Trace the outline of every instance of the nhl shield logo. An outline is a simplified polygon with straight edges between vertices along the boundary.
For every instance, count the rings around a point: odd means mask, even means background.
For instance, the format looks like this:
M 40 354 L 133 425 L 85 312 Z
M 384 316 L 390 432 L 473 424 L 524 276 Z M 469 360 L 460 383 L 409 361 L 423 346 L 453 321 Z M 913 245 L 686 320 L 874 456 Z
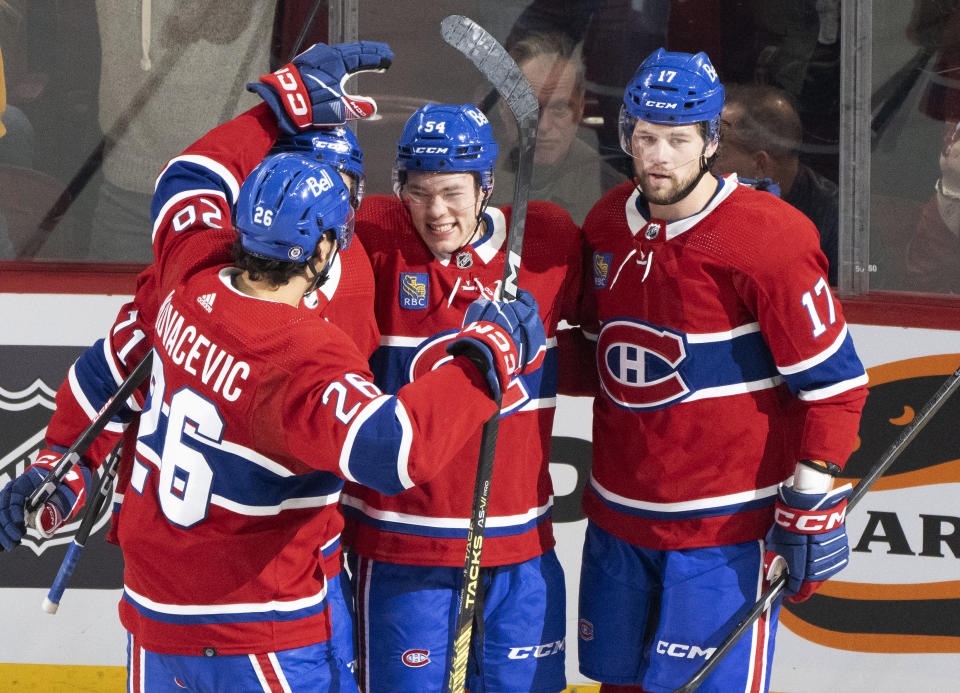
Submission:
M 39 451 L 43 449 L 46 427 L 55 408 L 55 391 L 38 378 L 30 385 L 22 390 L 14 391 L 0 387 L 0 463 L 0 488 L 21 474 L 35 459 Z M 51 547 L 70 543 L 79 527 L 81 518 L 77 517 L 58 530 L 56 536 L 44 541 L 34 529 L 29 529 L 22 540 L 22 545 L 27 546 L 38 556 Z M 108 521 L 110 504 L 105 504 L 102 514 L 98 517 L 91 534 L 95 533 Z
M 468 251 L 464 251 L 457 254 L 455 260 L 457 268 L 462 269 L 466 269 L 471 267 L 473 263 L 473 257 Z

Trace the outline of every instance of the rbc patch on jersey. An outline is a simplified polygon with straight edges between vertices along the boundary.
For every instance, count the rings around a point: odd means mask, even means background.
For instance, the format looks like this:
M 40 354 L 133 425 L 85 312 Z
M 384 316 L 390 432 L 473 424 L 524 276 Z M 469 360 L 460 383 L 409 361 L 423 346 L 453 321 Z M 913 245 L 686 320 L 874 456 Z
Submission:
M 427 308 L 428 284 L 428 275 L 425 273 L 408 273 L 404 272 L 400 274 L 399 282 L 400 282 L 398 299 L 400 308 L 415 310 Z
M 597 289 L 606 288 L 609 277 L 609 273 L 613 255 L 612 253 L 605 253 L 595 252 L 593 255 L 593 264 L 594 284 Z

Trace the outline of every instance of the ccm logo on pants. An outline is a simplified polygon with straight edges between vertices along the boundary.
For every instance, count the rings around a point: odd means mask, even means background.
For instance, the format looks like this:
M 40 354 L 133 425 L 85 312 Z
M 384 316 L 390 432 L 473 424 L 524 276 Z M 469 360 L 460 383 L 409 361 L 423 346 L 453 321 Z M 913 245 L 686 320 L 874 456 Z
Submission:
M 516 647 L 511 649 L 508 655 L 508 659 L 525 659 L 530 657 L 541 658 L 565 651 L 565 638 L 552 643 L 541 644 L 536 646 Z

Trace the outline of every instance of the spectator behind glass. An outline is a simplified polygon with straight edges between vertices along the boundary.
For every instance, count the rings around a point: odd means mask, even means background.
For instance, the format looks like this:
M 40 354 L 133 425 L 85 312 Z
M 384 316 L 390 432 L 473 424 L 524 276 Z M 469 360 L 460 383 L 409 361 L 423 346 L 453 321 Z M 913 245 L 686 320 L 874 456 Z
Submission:
M 7 91 L 2 52 L 0 52 L 0 164 L 17 166 L 25 168 L 32 168 L 34 163 L 34 130 L 29 120 L 23 111 L 7 102 Z M 19 14 L 9 3 L 0 0 L 0 24 L 13 26 L 21 21 Z
M 185 0 L 153 0 L 135 3 L 128 0 L 96 0 L 101 37 L 100 123 L 105 134 L 102 184 L 93 218 L 88 254 L 88 259 L 121 262 L 149 262 L 152 257 L 150 242 L 150 203 L 156 178 L 171 153 L 181 151 L 198 136 L 257 103 L 257 97 L 242 89 L 251 76 L 268 72 L 276 0 L 236 0 L 230 3 L 198 3 Z
M 581 126 L 584 109 L 584 90 L 583 67 L 579 49 L 568 36 L 558 33 L 532 33 L 512 44 L 509 51 L 527 77 L 539 99 L 539 123 L 530 198 L 552 202 L 567 209 L 577 224 L 581 224 L 593 203 L 608 189 L 625 180 L 624 176 L 598 156 L 595 137 L 592 131 Z M 499 114 L 505 124 L 504 150 L 506 155 L 499 158 L 496 169 L 493 205 L 500 206 L 512 203 L 518 154 L 515 129 L 507 106 L 501 100 Z M 592 138 L 592 146 L 583 137 Z
M 928 200 L 921 213 L 914 234 L 908 243 L 906 255 L 905 290 L 945 293 L 960 293 L 960 123 L 947 121 L 944 125 L 944 145 L 939 158 L 941 177 L 936 183 L 934 195 Z
M 803 135 L 801 121 L 786 93 L 772 86 L 729 84 L 727 88 L 721 123 L 723 138 L 713 170 L 717 174 L 737 173 L 738 177 L 757 180 L 768 179 L 780 188 L 780 196 L 811 219 L 819 230 L 821 247 L 829 262 L 829 284 L 837 286 L 837 267 L 839 198 L 837 185 L 799 160 L 799 149 Z

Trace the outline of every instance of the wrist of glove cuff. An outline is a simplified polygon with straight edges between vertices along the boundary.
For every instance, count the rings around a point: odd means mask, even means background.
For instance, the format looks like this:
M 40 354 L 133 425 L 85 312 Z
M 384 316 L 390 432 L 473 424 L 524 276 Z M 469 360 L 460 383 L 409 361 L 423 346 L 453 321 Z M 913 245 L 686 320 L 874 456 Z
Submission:
M 494 323 L 480 321 L 471 323 L 464 327 L 446 349 L 452 355 L 465 355 L 478 366 L 490 386 L 492 398 L 499 403 L 502 398 L 502 394 L 509 385 L 510 378 L 518 371 L 519 362 L 517 349 L 509 335 L 502 327 Z

